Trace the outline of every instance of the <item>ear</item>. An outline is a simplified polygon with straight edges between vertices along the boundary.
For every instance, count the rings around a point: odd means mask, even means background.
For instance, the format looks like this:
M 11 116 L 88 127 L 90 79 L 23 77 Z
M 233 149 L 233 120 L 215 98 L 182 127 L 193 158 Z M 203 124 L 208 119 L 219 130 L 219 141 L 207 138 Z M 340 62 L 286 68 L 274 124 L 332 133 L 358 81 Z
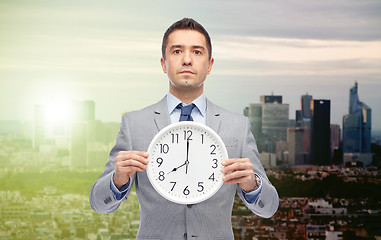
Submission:
M 212 69 L 212 67 L 214 63 L 214 58 L 211 58 L 209 61 L 208 67 L 208 71 L 207 74 L 211 74 L 210 73 Z
M 161 59 L 161 65 L 164 73 L 166 74 L 167 72 L 166 67 L 166 63 L 163 57 Z

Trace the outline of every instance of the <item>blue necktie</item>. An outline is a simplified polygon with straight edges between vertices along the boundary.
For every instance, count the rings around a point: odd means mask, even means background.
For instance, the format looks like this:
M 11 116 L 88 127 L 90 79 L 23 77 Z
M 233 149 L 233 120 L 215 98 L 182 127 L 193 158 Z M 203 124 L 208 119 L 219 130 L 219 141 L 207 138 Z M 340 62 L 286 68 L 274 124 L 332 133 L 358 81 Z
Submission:
M 192 103 L 192 104 L 185 106 L 184 107 L 181 103 L 175 108 L 177 108 L 181 109 L 181 113 L 179 121 L 181 122 L 182 121 L 193 121 L 193 119 L 191 115 L 191 113 L 193 109 L 195 106 L 196 105 Z

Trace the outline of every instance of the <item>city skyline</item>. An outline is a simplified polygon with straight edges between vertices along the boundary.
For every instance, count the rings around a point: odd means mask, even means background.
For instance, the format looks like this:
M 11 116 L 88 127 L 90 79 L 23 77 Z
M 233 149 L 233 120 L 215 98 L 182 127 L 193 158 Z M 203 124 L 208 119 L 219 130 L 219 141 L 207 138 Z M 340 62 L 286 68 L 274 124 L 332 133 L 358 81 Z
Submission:
M 168 92 L 168 81 L 160 66 L 160 48 L 162 35 L 170 24 L 183 17 L 192 17 L 204 25 L 211 35 L 215 62 L 211 75 L 207 77 L 205 93 L 209 99 L 229 110 L 242 113 L 245 106 L 251 103 L 258 103 L 260 95 L 283 95 L 283 102 L 290 105 L 290 118 L 294 118 L 295 110 L 299 109 L 300 96 L 307 93 L 315 99 L 331 99 L 331 123 L 342 125 L 343 116 L 348 114 L 349 90 L 357 80 L 359 86 L 359 98 L 372 109 L 372 130 L 381 130 L 381 112 L 378 105 L 381 101 L 381 82 L 379 78 L 381 71 L 381 32 L 378 27 L 381 23 L 381 3 L 374 1 L 359 2 L 355 1 L 331 1 L 327 3 L 293 1 L 289 2 L 268 1 L 264 2 L 243 1 L 238 4 L 232 1 L 184 2 L 172 2 L 158 3 L 153 1 L 137 2 L 115 1 L 113 5 L 102 1 L 65 2 L 53 1 L 12 1 L 6 0 L 1 2 L 0 30 L 5 33 L 0 42 L 0 78 L 3 84 L 0 90 L 0 120 L 32 121 L 34 105 L 50 102 L 64 103 L 74 100 L 94 100 L 97 104 L 95 119 L 120 122 L 122 113 L 142 108 L 161 99 Z M 196 12 L 193 6 L 200 6 Z

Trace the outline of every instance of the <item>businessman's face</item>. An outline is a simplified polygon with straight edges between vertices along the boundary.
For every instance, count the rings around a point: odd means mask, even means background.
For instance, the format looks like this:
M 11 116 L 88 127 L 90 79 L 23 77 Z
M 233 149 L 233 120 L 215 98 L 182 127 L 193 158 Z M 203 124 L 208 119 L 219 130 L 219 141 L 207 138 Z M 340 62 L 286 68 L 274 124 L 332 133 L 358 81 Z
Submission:
M 168 39 L 168 43 L 166 47 L 166 59 L 162 58 L 161 63 L 163 70 L 168 76 L 170 83 L 170 89 L 171 93 L 178 92 L 176 93 L 198 92 L 202 93 L 203 89 L 203 84 L 207 76 L 211 71 L 214 60 L 213 58 L 209 59 L 209 55 L 204 35 L 197 31 L 193 30 L 176 30 L 169 35 Z

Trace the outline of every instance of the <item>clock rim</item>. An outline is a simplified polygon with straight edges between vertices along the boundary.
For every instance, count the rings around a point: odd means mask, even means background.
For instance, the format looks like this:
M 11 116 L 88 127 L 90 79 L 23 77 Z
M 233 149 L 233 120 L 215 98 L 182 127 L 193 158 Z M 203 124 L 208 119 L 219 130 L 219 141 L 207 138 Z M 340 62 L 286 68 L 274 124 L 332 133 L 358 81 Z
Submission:
M 215 195 L 220 189 L 224 184 L 221 178 L 219 183 L 217 187 L 210 192 L 204 197 L 195 200 L 181 199 L 174 199 L 170 196 L 166 194 L 166 191 L 164 191 L 155 184 L 156 182 L 150 170 L 151 168 L 151 160 L 150 156 L 156 141 L 165 133 L 169 131 L 170 129 L 175 128 L 181 126 L 192 126 L 201 128 L 207 131 L 213 135 L 217 140 L 221 147 L 224 159 L 228 159 L 228 153 L 225 144 L 222 139 L 218 134 L 218 133 L 208 126 L 207 125 L 192 121 L 181 121 L 183 122 L 178 122 L 170 124 L 165 127 L 158 132 L 151 141 L 147 150 L 149 154 L 148 158 L 149 162 L 148 162 L 146 171 L 149 181 L 151 185 L 159 195 L 172 202 L 185 205 L 188 204 L 196 204 L 205 201 Z

